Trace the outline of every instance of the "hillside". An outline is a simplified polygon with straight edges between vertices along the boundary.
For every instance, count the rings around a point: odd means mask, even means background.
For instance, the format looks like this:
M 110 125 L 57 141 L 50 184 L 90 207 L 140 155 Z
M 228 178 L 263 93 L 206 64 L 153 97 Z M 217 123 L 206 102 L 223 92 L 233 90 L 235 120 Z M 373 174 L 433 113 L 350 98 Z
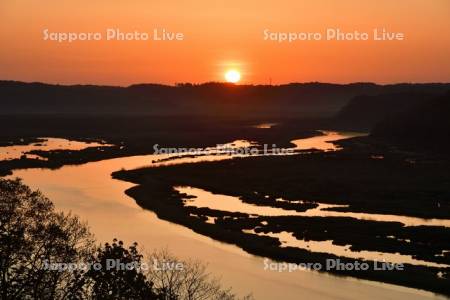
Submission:
M 186 84 L 172 86 L 153 84 L 143 84 L 124 87 L 84 85 L 75 85 L 69 86 L 38 83 L 29 83 L 10 81 L 0 81 L 0 101 L 2 109 L 0 113 L 4 115 L 11 114 L 134 114 L 157 115 L 214 115 L 252 117 L 275 117 L 330 116 L 334 114 L 352 98 L 359 95 L 374 95 L 382 93 L 409 92 L 437 93 L 450 87 L 448 84 L 412 84 L 378 85 L 370 83 L 355 83 L 346 85 L 319 83 L 295 83 L 277 86 L 259 85 L 233 85 L 221 83 L 207 83 L 198 85 Z
M 440 92 L 437 88 L 435 91 L 429 91 L 425 92 L 421 91 L 412 91 L 397 93 L 382 94 L 373 96 L 365 95 L 355 97 L 346 105 L 340 110 L 335 119 L 335 123 L 340 127 L 352 130 L 365 130 L 369 131 L 374 128 L 375 125 L 386 118 L 408 110 L 435 97 Z
M 425 148 L 435 150 L 443 150 L 450 145 L 449 137 L 450 135 L 450 92 L 447 92 L 445 95 L 433 98 L 418 105 L 408 110 L 393 115 L 380 122 L 374 129 L 370 135 L 374 137 L 388 139 L 398 143 L 413 145 L 417 147 Z

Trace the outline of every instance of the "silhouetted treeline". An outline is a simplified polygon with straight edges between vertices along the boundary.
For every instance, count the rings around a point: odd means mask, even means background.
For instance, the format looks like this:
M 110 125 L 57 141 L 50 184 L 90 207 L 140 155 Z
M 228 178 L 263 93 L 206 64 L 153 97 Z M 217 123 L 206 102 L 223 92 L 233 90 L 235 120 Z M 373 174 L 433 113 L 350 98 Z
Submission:
M 363 95 L 374 95 L 382 93 L 411 92 L 438 93 L 450 88 L 450 84 L 410 84 L 378 85 L 371 83 L 336 84 L 318 83 L 295 83 L 276 86 L 264 85 L 235 85 L 223 83 L 208 83 L 196 85 L 188 84 L 181 84 L 174 86 L 154 84 L 142 84 L 125 87 L 82 85 L 63 86 L 38 83 L 29 83 L 10 81 L 0 81 L 0 92 L 1 114 L 51 114 L 55 113 L 74 114 L 136 114 L 159 115 L 205 115 L 274 116 L 292 117 L 304 116 L 331 115 L 336 112 L 354 96 Z

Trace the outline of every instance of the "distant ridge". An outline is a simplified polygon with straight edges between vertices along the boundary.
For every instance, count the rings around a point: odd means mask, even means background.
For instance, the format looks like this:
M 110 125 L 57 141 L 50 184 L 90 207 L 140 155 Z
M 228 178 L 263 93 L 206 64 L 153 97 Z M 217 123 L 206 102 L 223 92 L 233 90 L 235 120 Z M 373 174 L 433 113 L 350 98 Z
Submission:
M 341 109 L 337 115 L 335 121 L 339 126 L 350 130 L 355 129 L 363 129 L 369 131 L 379 122 L 388 117 L 416 106 L 442 93 L 442 91 L 438 90 L 436 91 L 411 91 L 383 94 L 369 96 L 367 95 L 357 96 L 351 99 L 348 104 Z
M 450 144 L 449 135 L 450 137 L 450 91 L 445 94 L 422 102 L 408 109 L 389 116 L 375 126 L 371 134 L 374 137 L 388 139 L 396 143 L 401 143 L 415 146 L 417 148 L 424 148 L 438 150 L 442 152 L 447 151 Z
M 0 102 L 2 109 L 0 114 L 121 114 L 176 115 L 222 115 L 284 117 L 313 116 L 330 116 L 336 113 L 354 97 L 361 95 L 376 95 L 389 93 L 412 92 L 438 94 L 450 89 L 450 84 L 439 83 L 379 85 L 372 83 L 330 84 L 332 83 L 293 83 L 281 85 L 235 85 L 224 83 L 180 84 L 173 86 L 158 84 L 135 84 L 127 87 L 88 85 L 58 85 L 35 82 L 29 83 L 14 81 L 0 81 Z

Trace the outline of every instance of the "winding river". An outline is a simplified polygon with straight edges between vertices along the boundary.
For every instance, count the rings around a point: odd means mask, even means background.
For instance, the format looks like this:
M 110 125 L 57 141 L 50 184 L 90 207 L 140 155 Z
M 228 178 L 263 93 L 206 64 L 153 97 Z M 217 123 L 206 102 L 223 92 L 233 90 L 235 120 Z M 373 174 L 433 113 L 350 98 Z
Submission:
M 21 177 L 25 183 L 35 189 L 39 189 L 55 203 L 57 209 L 75 214 L 88 223 L 99 241 L 105 242 L 117 237 L 129 243 L 136 240 L 146 252 L 156 248 L 167 247 L 172 253 L 181 258 L 198 258 L 207 263 L 211 272 L 220 276 L 224 285 L 232 287 L 234 291 L 240 294 L 253 293 L 256 299 L 358 299 L 447 299 L 428 292 L 386 284 L 335 276 L 311 271 L 279 272 L 264 270 L 263 258 L 250 255 L 236 246 L 221 243 L 196 233 L 182 226 L 158 219 L 155 214 L 140 207 L 123 192 L 133 184 L 112 179 L 111 173 L 120 169 L 129 169 L 156 164 L 151 162 L 162 158 L 161 155 L 145 155 L 112 159 L 75 166 L 66 166 L 56 170 L 42 169 L 17 170 L 11 177 Z M 333 147 L 327 142 L 327 138 L 337 139 L 352 136 L 335 133 L 328 133 L 324 136 L 314 138 L 315 148 L 320 148 L 319 142 L 326 145 L 328 150 Z M 191 162 L 206 159 L 201 157 L 170 161 L 170 163 Z M 296 139 L 296 144 L 312 145 L 309 138 L 302 141 Z M 210 159 L 224 159 L 230 156 L 215 156 Z

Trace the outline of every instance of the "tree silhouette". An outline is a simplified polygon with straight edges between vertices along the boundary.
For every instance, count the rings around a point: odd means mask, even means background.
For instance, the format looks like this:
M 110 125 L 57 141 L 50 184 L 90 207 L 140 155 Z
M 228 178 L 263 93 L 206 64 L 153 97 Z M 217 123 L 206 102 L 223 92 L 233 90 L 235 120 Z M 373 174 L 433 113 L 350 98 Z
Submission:
M 56 263 L 67 262 L 77 263 L 87 261 L 92 252 L 93 239 L 87 227 L 76 217 L 55 212 L 53 204 L 38 191 L 32 191 L 19 180 L 0 180 L 0 291 L 2 299 L 55 299 L 59 299 L 83 295 L 82 282 L 82 271 L 78 270 L 72 271 L 59 271 L 49 270 L 46 266 Z
M 115 239 L 112 244 L 106 243 L 103 248 L 99 248 L 96 253 L 92 262 L 98 267 L 92 268 L 86 273 L 87 277 L 93 281 L 92 294 L 93 298 L 110 299 L 166 299 L 159 296 L 152 290 L 153 286 L 152 282 L 148 281 L 141 269 L 142 255 L 138 252 L 136 243 L 128 247 L 128 249 L 124 247 L 123 242 Z
M 230 300 L 239 298 L 231 291 L 231 288 L 223 288 L 219 279 L 210 275 L 207 271 L 207 265 L 197 260 L 189 260 L 183 261 L 175 257 L 167 249 L 156 250 L 149 255 L 149 268 L 147 272 L 147 276 L 154 284 L 154 289 L 163 293 L 168 299 L 189 300 Z M 248 300 L 253 299 L 253 295 L 247 295 L 241 299 Z
M 95 247 L 95 241 L 85 224 L 81 223 L 76 216 L 55 212 L 52 202 L 37 191 L 32 191 L 18 179 L 8 180 L 0 179 L 0 299 L 158 299 L 169 300 L 236 299 L 229 289 L 222 289 L 218 280 L 209 276 L 205 265 L 197 261 L 181 262 L 164 250 L 152 253 L 151 259 L 183 265 L 183 269 L 172 269 L 160 270 L 152 269 L 152 263 L 147 263 L 139 252 L 136 243 L 126 248 L 122 241 L 114 240 L 99 247 Z

